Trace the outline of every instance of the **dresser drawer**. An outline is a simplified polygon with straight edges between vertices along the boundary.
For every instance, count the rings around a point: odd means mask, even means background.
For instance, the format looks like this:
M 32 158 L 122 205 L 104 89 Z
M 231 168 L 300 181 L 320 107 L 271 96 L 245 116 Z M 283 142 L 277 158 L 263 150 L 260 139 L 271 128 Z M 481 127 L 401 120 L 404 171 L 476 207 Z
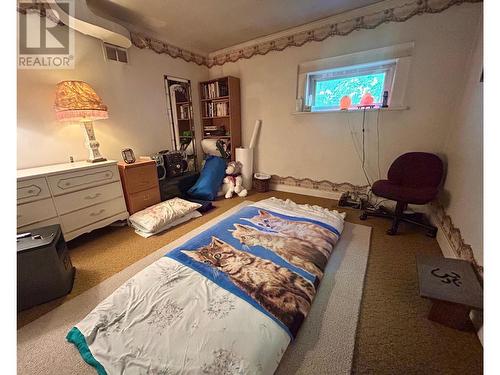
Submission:
M 23 204 L 17 206 L 17 227 L 21 227 L 55 217 L 58 216 L 57 215 L 52 199 L 49 198 L 37 201 Z
M 120 197 L 107 202 L 106 202 L 82 209 L 74 212 L 62 215 L 61 218 L 64 232 L 70 232 L 112 216 L 127 211 L 122 197 Z
M 125 188 L 128 194 L 132 194 L 152 188 L 158 186 L 158 179 L 156 166 L 153 162 L 153 164 L 149 164 L 138 167 L 128 168 L 125 170 L 124 177 Z
M 65 194 L 71 192 L 109 183 L 116 181 L 119 181 L 119 174 L 116 165 L 109 165 L 109 166 L 94 168 L 89 168 L 84 170 L 73 172 L 49 176 L 47 179 L 51 190 L 54 196 Z
M 100 203 L 119 197 L 123 196 L 121 184 L 120 182 L 113 182 L 113 183 L 87 189 L 67 194 L 54 197 L 55 204 L 58 212 L 61 215 Z
M 160 203 L 160 195 L 158 187 L 153 188 L 133 194 L 128 195 L 128 209 L 130 214 L 137 212 L 155 204 Z
M 50 192 L 46 181 L 44 177 L 40 178 L 36 178 L 17 182 L 17 203 L 19 204 L 26 203 L 47 198 L 50 197 Z

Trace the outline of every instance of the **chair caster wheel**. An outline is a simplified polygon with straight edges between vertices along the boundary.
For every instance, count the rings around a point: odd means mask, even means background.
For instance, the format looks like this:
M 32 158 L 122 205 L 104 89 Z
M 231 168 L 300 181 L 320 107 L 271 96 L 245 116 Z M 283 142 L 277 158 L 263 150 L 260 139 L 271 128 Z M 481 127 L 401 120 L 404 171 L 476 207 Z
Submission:
M 386 234 L 390 235 L 392 236 L 397 234 L 397 231 L 396 231 L 391 228 L 392 229 L 388 229 L 386 232 Z
M 363 220 L 367 220 L 367 215 L 366 213 L 362 213 L 359 218 L 359 219 L 365 221 Z

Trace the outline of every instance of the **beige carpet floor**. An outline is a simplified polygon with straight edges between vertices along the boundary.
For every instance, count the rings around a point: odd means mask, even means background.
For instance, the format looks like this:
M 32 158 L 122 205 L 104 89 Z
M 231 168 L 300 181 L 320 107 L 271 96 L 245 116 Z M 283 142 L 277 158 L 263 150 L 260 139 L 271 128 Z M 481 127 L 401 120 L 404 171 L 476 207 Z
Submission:
M 276 373 L 281 374 L 350 374 L 355 341 L 356 329 L 369 250 L 371 227 L 346 223 L 343 234 L 325 270 L 324 276 L 309 316 L 300 331 L 296 339 L 288 348 Z M 18 373 L 47 375 L 54 374 L 68 374 L 89 375 L 96 372 L 84 363 L 73 346 L 65 342 L 64 337 L 68 330 L 80 320 L 102 300 L 120 285 L 136 273 L 185 241 L 236 210 L 251 202 L 244 202 L 191 232 L 142 259 L 101 283 L 41 317 L 18 331 Z
M 372 226 L 371 244 L 357 333 L 352 373 L 360 374 L 481 374 L 483 367 L 483 349 L 475 333 L 457 331 L 427 320 L 426 316 L 431 302 L 419 297 L 415 258 L 415 254 L 422 253 L 439 255 L 440 251 L 437 242 L 413 227 L 402 225 L 400 235 L 392 237 L 384 234 L 389 225 L 385 219 L 373 218 L 361 223 L 358 210 L 347 210 L 347 221 Z M 140 259 L 241 202 L 240 197 L 216 202 L 217 208 L 202 217 L 182 225 L 161 235 L 145 239 L 138 236 L 129 228 L 106 228 L 75 239 L 69 243 L 72 260 L 78 270 L 73 290 L 67 297 L 18 313 L 18 327 L 22 326 L 98 284 Z M 283 199 L 289 198 L 298 203 L 316 204 L 329 208 L 337 208 L 337 201 L 328 199 L 281 192 L 251 193 L 248 199 L 255 201 L 273 196 Z

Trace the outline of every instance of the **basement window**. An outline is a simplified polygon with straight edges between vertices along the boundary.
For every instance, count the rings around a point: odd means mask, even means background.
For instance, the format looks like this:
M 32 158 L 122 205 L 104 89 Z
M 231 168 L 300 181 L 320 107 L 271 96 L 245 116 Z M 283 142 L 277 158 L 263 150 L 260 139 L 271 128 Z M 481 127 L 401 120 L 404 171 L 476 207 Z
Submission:
M 311 111 L 334 110 L 340 108 L 340 102 L 342 97 L 347 96 L 351 97 L 351 107 L 355 107 L 359 105 L 364 94 L 369 93 L 374 97 L 374 105 L 378 106 L 382 105 L 384 91 L 387 91 L 390 97 L 392 89 L 392 84 L 394 76 L 396 61 L 383 61 L 374 63 L 362 65 L 358 65 L 323 71 L 310 73 L 307 76 L 307 83 L 308 93 L 306 104 L 311 106 Z
M 356 52 L 345 55 L 340 55 L 301 63 L 298 67 L 295 113 L 322 112 L 332 112 L 339 111 L 341 98 L 348 95 L 351 100 L 350 109 L 357 109 L 365 93 L 370 93 L 374 99 L 374 107 L 380 107 L 383 102 L 384 91 L 388 91 L 388 109 L 407 109 L 405 97 L 414 46 L 414 41 L 375 49 Z

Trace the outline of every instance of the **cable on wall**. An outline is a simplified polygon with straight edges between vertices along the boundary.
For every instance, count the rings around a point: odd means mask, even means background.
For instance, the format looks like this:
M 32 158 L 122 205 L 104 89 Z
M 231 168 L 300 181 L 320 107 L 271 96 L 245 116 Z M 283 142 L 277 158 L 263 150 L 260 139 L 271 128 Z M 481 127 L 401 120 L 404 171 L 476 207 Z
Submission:
M 347 123 L 353 144 L 356 154 L 360 163 L 362 162 L 362 159 L 360 151 L 360 147 L 358 143 L 358 139 L 356 137 L 356 133 L 353 129 L 351 124 L 349 120 L 349 114 L 346 114 L 347 118 Z
M 372 184 L 368 176 L 367 172 L 365 168 L 366 155 L 365 146 L 365 129 L 366 111 L 366 107 L 363 107 L 362 131 L 362 169 L 368 184 L 371 189 Z
M 377 134 L 377 163 L 378 173 L 378 177 L 379 181 L 381 179 L 380 160 L 380 139 L 379 126 L 379 122 L 381 111 L 380 107 L 377 111 L 377 118 L 376 122 Z

